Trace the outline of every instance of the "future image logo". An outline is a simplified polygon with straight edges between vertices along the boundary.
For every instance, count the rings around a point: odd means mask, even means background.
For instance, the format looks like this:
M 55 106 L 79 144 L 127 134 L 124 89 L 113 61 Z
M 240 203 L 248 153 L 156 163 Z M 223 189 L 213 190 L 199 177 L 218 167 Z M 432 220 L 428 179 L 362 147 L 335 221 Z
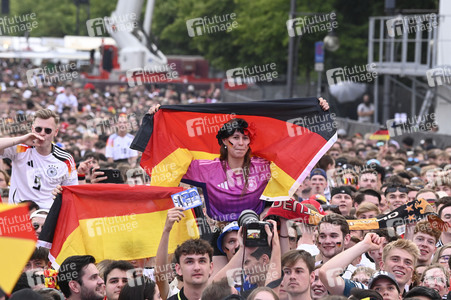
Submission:
M 219 16 L 215 15 L 211 17 L 207 16 L 196 18 L 190 19 L 186 21 L 186 25 L 189 37 L 201 36 L 205 34 L 212 34 L 223 31 L 229 32 L 234 29 L 238 28 L 238 23 L 236 20 L 236 13 L 230 13 Z

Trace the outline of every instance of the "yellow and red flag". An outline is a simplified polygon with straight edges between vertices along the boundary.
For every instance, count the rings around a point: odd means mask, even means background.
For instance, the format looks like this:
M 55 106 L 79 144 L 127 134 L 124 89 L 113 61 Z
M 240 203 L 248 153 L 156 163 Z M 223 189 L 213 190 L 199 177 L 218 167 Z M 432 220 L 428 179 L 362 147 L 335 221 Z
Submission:
M 16 205 L 0 204 L 0 267 L 0 288 L 9 295 L 12 291 L 24 268 L 34 251 L 36 246 L 36 235 L 31 223 L 27 204 Z
M 57 265 L 61 264 L 65 258 L 74 255 L 93 255 L 98 262 L 104 259 L 123 260 L 129 260 L 145 258 L 155 256 L 157 251 L 167 216 L 167 211 L 174 206 L 171 195 L 184 190 L 180 187 L 169 188 L 142 186 L 137 185 L 133 187 L 123 184 L 92 184 L 90 185 L 64 186 L 62 196 L 54 202 L 39 239 L 39 244 L 50 249 L 50 260 Z M 174 225 L 169 243 L 169 252 L 173 252 L 177 245 L 190 238 L 198 238 L 199 234 L 194 214 L 191 209 L 184 212 L 186 217 Z

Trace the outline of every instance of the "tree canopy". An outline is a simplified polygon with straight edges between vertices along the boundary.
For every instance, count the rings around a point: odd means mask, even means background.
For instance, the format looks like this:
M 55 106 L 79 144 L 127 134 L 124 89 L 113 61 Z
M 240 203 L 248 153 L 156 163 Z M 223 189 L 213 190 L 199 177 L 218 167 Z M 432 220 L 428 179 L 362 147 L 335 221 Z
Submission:
M 286 24 L 289 17 L 290 1 L 286 0 L 164 0 L 156 0 L 153 18 L 152 34 L 163 53 L 167 55 L 175 54 L 184 55 L 203 55 L 214 68 L 224 70 L 238 67 L 276 63 L 278 71 L 282 73 L 286 72 L 289 40 Z M 385 15 L 384 8 L 384 1 L 358 0 L 341 0 L 305 1 L 297 0 L 297 11 L 301 17 L 309 13 L 336 13 L 338 25 L 336 32 L 340 40 L 340 47 L 335 53 L 326 52 L 326 68 L 344 65 L 359 65 L 367 63 L 368 30 L 368 17 Z M 60 37 L 77 34 L 77 7 L 74 0 L 22 0 L 20 1 L 11 1 L 11 16 L 35 13 L 38 26 L 29 33 L 33 37 Z M 237 26 L 229 31 L 222 31 L 190 37 L 187 31 L 187 20 L 206 17 L 222 16 L 234 14 Z M 300 39 L 298 51 L 298 74 L 307 74 L 314 68 L 314 42 L 322 40 L 328 34 L 327 30 L 303 35 Z M 90 0 L 89 9 L 89 19 L 108 16 L 116 9 L 116 1 Z M 438 0 L 425 0 L 412 2 L 407 0 L 397 0 L 397 9 L 438 9 Z M 86 22 L 88 15 L 87 5 L 80 5 L 78 35 L 87 35 Z M 144 2 L 140 20 L 144 18 L 145 0 Z

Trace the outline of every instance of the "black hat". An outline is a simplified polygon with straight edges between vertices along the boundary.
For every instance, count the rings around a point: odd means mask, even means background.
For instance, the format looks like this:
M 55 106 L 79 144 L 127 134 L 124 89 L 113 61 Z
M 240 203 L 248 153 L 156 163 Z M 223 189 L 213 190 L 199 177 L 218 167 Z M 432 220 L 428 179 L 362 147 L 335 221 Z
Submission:
M 350 187 L 348 186 L 341 186 L 339 187 L 335 187 L 331 189 L 331 197 L 335 196 L 337 194 L 346 194 L 352 197 L 352 191 Z

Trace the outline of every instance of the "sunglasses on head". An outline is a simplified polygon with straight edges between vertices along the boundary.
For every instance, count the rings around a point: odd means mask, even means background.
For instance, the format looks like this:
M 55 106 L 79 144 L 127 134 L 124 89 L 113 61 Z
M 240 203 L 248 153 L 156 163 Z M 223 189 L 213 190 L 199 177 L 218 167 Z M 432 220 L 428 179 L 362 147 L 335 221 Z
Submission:
M 51 134 L 53 130 L 51 128 L 35 127 L 35 131 L 38 133 L 40 133 L 44 128 L 45 133 L 47 134 Z
M 386 190 L 385 194 L 389 193 L 393 193 L 397 191 L 401 192 L 402 193 L 408 193 L 408 189 L 409 188 L 400 186 L 398 187 L 388 187 Z

